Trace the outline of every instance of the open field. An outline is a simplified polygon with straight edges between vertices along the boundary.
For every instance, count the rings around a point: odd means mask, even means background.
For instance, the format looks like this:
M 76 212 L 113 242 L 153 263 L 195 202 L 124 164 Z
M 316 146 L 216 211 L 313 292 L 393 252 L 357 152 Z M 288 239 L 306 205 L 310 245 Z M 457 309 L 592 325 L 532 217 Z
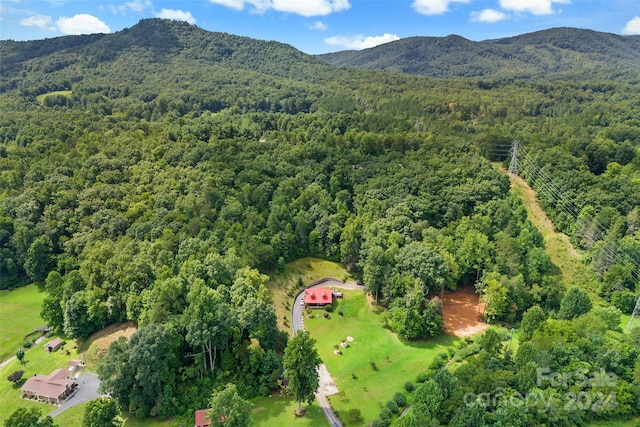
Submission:
M 274 273 L 267 285 L 272 292 L 278 323 L 278 328 L 290 334 L 292 333 L 291 323 L 291 306 L 293 298 L 298 291 L 316 281 L 325 278 L 335 278 L 341 280 L 349 275 L 341 264 L 316 258 L 306 257 L 291 262 L 286 264 L 283 271 Z M 299 286 L 298 281 L 300 278 L 303 283 L 303 287 Z
M 426 370 L 433 358 L 441 352 L 445 352 L 457 339 L 449 336 L 443 336 L 424 341 L 406 343 L 399 339 L 397 335 L 382 327 L 380 311 L 368 304 L 365 295 L 362 291 L 343 291 L 344 299 L 339 301 L 336 308 L 330 319 L 323 319 L 324 310 L 313 310 L 314 318 L 305 318 L 305 326 L 317 342 L 316 346 L 321 357 L 335 381 L 338 388 L 344 395 L 335 395 L 330 397 L 331 404 L 345 424 L 349 426 L 348 413 L 351 408 L 360 409 L 365 423 L 370 422 L 378 417 L 381 408 L 396 392 L 403 391 L 403 386 L 406 381 L 414 381 L 418 373 Z M 349 337 L 354 338 L 347 348 L 341 348 L 343 355 L 334 355 L 334 347 Z M 341 310 L 343 315 L 337 313 Z
M 44 325 L 44 321 L 40 317 L 41 304 L 46 294 L 43 287 L 34 284 L 10 290 L 0 290 L 0 361 L 5 361 L 8 357 L 13 356 L 25 340 L 25 336 L 29 334 L 36 328 Z
M 71 97 L 73 91 L 69 90 L 64 90 L 62 91 L 56 91 L 50 92 L 43 94 L 37 96 L 36 99 L 40 104 L 43 104 L 46 97 L 49 96 L 56 95 L 60 95 L 68 97 Z

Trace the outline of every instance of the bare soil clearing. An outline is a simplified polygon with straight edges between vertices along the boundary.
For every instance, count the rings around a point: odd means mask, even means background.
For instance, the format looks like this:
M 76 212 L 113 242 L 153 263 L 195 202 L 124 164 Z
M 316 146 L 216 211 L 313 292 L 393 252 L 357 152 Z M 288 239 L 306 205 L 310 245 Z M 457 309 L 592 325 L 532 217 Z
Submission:
M 480 304 L 479 297 L 472 286 L 457 289 L 455 292 L 445 293 L 442 298 L 443 308 L 444 329 L 445 334 L 460 337 L 465 337 L 474 335 L 483 331 L 490 326 L 486 323 L 481 321 L 481 314 L 484 309 L 483 304 Z

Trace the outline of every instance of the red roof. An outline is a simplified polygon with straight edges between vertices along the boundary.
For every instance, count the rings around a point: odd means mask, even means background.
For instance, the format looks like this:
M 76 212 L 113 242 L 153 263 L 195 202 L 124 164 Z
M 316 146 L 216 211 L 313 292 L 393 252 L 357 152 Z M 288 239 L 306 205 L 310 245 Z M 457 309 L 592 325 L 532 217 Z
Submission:
M 329 289 L 321 287 L 317 287 L 315 288 L 305 290 L 305 295 L 304 300 L 305 304 L 332 304 L 332 291 Z
M 208 409 L 200 409 L 195 412 L 195 427 L 203 427 L 210 426 L 212 422 L 208 419 L 205 420 L 207 413 Z

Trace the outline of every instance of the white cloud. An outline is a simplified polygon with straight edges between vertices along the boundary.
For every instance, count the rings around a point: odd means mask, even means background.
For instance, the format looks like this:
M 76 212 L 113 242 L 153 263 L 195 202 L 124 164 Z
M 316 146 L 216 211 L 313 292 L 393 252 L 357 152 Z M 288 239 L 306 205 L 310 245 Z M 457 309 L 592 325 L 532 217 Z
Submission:
M 471 0 L 415 0 L 412 4 L 412 6 L 418 13 L 430 16 L 435 15 L 440 15 L 446 13 L 449 9 L 449 5 L 452 3 L 469 3 Z
M 312 24 L 307 25 L 308 28 L 313 30 L 326 31 L 328 28 L 328 26 L 324 23 L 323 22 L 318 20 L 319 21 L 316 21 Z
M 28 18 L 22 19 L 20 22 L 21 25 L 31 27 L 37 27 L 43 30 L 50 31 L 55 31 L 56 28 L 51 17 L 44 15 L 35 15 Z
M 111 31 L 105 23 L 94 16 L 86 14 L 78 14 L 70 18 L 60 17 L 57 21 L 58 29 L 63 33 L 73 35 L 99 33 L 110 33 Z
M 177 10 L 169 9 L 163 9 L 158 13 L 156 13 L 156 17 L 164 19 L 167 19 L 179 21 L 185 21 L 191 24 L 195 24 L 196 20 L 192 14 L 188 11 Z
M 374 47 L 381 44 L 387 43 L 392 41 L 399 40 L 398 36 L 394 34 L 386 34 L 379 36 L 366 36 L 362 35 L 346 36 L 335 36 L 325 39 L 324 42 L 328 44 L 343 47 L 347 49 L 358 50 Z
M 508 17 L 506 14 L 500 11 L 492 9 L 485 9 L 481 11 L 471 12 L 471 21 L 477 22 L 492 23 L 498 22 L 507 19 Z
M 118 6 L 110 6 L 111 11 L 115 14 L 120 13 L 124 13 L 128 11 L 132 11 L 140 13 L 141 12 L 152 7 L 152 4 L 150 0 L 133 0 Z
M 555 4 L 570 4 L 572 0 L 499 0 L 500 7 L 505 10 L 509 11 L 522 13 L 527 12 L 536 15 L 548 15 L 554 13 L 553 6 Z
M 640 16 L 636 16 L 630 20 L 625 26 L 622 31 L 622 34 L 627 35 L 640 35 Z
M 261 13 L 271 10 L 296 14 L 307 17 L 316 16 L 324 16 L 347 9 L 351 7 L 349 0 L 252 0 L 209 0 L 212 4 L 217 4 L 237 10 L 243 10 L 247 6 L 252 7 L 252 12 Z

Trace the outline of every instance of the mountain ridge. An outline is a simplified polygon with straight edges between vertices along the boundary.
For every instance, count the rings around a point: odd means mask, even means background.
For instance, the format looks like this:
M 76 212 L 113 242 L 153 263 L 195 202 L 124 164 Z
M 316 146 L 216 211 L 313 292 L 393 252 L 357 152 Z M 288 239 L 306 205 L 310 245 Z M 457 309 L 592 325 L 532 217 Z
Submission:
M 559 27 L 511 37 L 475 42 L 456 35 L 441 37 L 410 37 L 359 51 L 343 51 L 315 56 L 333 65 L 383 70 L 435 77 L 534 77 L 549 73 L 564 73 L 578 70 L 637 70 L 640 66 L 640 37 L 624 36 L 577 28 Z

